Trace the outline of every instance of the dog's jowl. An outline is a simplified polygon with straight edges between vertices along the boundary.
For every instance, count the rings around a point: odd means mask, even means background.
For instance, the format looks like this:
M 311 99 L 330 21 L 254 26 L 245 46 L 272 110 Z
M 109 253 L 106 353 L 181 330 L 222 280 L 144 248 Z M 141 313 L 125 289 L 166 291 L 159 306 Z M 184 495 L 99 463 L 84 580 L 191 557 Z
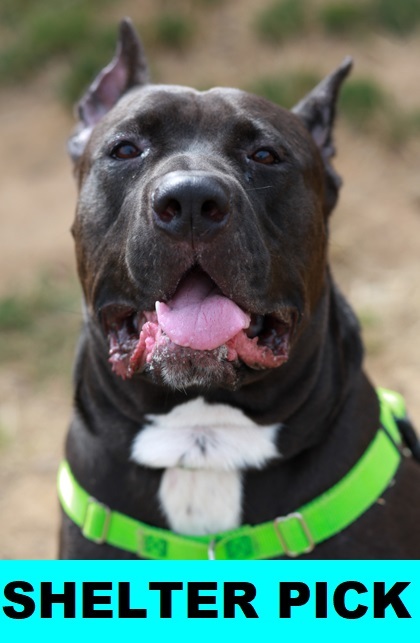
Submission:
M 63 509 L 60 555 L 64 558 L 245 559 L 299 556 L 313 558 L 420 558 L 420 468 L 404 443 L 415 443 L 402 398 L 391 391 L 375 390 L 362 370 L 362 347 L 356 318 L 332 280 L 327 255 L 330 215 L 335 206 L 341 181 L 331 164 L 334 148 L 332 133 L 338 91 L 352 64 L 347 59 L 291 111 L 238 89 L 216 88 L 202 93 L 188 87 L 150 84 L 143 50 L 128 19 L 122 23 L 116 56 L 91 85 L 79 104 L 79 123 L 68 144 L 80 190 L 73 232 L 84 299 L 84 325 L 75 367 L 75 408 L 59 478 L 59 494 Z

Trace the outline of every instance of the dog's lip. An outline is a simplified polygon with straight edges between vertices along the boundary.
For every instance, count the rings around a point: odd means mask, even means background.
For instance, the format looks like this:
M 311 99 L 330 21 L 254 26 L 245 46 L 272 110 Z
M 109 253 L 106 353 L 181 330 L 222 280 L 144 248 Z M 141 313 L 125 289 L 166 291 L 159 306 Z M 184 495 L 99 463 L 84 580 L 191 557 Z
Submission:
M 256 313 L 250 313 L 251 322 L 248 328 L 237 335 L 234 339 L 227 342 L 224 349 L 227 353 L 226 359 L 251 369 L 272 368 L 280 365 L 288 359 L 298 317 L 297 311 L 290 307 L 284 307 L 279 311 L 263 315 Z M 139 311 L 133 306 L 120 303 L 111 303 L 101 308 L 101 320 L 103 329 L 108 342 L 108 357 L 114 372 L 125 380 L 146 366 L 146 358 L 142 348 L 139 353 L 139 347 L 149 341 L 150 329 L 155 329 L 151 334 L 155 338 L 157 316 L 155 311 Z M 197 351 L 191 349 L 191 356 Z M 171 344 L 169 338 L 162 336 Z M 143 327 L 146 333 L 144 338 Z M 216 357 L 217 351 L 213 351 Z

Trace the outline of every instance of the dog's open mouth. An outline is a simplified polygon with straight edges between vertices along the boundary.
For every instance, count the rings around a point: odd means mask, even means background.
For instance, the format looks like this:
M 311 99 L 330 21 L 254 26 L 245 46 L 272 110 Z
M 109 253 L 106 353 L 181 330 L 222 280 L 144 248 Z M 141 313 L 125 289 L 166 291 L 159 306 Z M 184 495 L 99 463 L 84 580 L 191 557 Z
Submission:
M 173 297 L 167 303 L 157 302 L 154 311 L 138 311 L 126 306 L 114 305 L 106 306 L 102 311 L 102 320 L 109 343 L 109 360 L 115 373 L 125 379 L 153 364 L 163 360 L 168 352 L 187 351 L 191 359 L 206 352 L 209 358 L 231 362 L 241 362 L 253 369 L 275 368 L 288 360 L 291 338 L 296 318 L 292 310 L 286 309 L 280 313 L 261 315 L 245 312 L 233 301 L 224 295 L 213 281 L 204 272 L 194 271 L 187 274 L 181 281 Z

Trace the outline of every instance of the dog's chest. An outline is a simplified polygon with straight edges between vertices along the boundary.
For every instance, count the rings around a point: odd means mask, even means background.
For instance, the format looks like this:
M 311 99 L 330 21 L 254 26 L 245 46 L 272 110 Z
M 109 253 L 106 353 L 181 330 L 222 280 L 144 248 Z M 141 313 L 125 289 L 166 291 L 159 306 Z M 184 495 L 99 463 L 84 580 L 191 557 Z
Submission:
M 159 491 L 159 501 L 172 530 L 182 533 L 196 535 L 216 532 L 234 528 L 240 524 L 242 509 L 242 470 L 250 468 L 261 468 L 269 460 L 279 455 L 275 445 L 275 439 L 278 426 L 259 426 L 238 409 L 222 404 L 208 404 L 201 397 L 176 407 L 168 415 L 151 415 L 146 418 L 148 423 L 135 438 L 132 448 L 132 459 L 139 464 L 164 469 Z

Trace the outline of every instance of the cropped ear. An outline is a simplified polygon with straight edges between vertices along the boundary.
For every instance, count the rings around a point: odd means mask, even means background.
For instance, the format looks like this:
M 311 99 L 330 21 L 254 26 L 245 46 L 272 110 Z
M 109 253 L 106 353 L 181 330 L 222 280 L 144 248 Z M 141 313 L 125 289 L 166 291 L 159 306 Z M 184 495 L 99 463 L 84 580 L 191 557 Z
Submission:
M 125 18 L 120 24 L 116 53 L 111 62 L 99 73 L 86 92 L 77 106 L 79 122 L 68 143 L 68 149 L 71 157 L 75 162 L 79 159 L 84 150 L 93 128 L 108 111 L 116 104 L 123 94 L 133 87 L 147 84 L 149 80 L 148 68 L 144 50 L 130 19 Z
M 351 70 L 353 62 L 351 57 L 346 57 L 338 68 L 324 79 L 304 98 L 292 110 L 302 121 L 311 134 L 321 153 L 325 165 L 327 176 L 326 214 L 330 213 L 336 203 L 341 180 L 330 163 L 330 159 L 334 156 L 335 150 L 332 133 L 334 124 L 337 100 L 341 85 Z

